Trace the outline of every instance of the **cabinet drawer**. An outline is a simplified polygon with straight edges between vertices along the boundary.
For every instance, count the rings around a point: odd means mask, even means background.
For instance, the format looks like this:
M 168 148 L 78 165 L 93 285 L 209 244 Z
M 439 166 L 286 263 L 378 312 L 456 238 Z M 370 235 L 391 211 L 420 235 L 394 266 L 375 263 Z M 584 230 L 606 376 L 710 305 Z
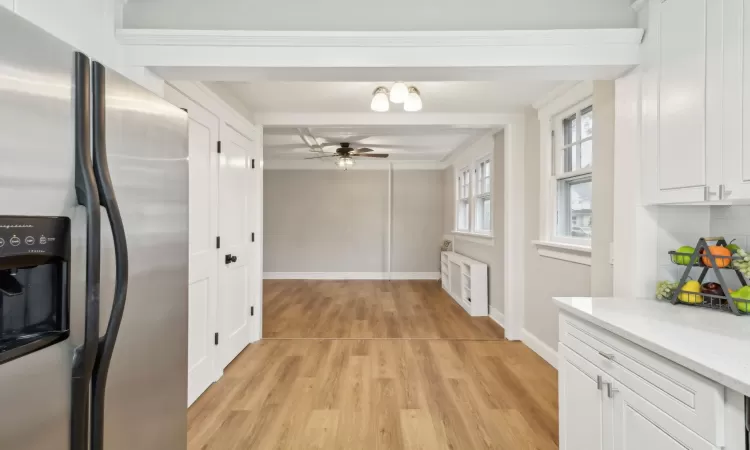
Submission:
M 724 445 L 724 388 L 720 385 L 605 330 L 565 314 L 560 315 L 560 341 L 572 350 L 598 367 L 667 414 L 708 441 L 719 446 Z

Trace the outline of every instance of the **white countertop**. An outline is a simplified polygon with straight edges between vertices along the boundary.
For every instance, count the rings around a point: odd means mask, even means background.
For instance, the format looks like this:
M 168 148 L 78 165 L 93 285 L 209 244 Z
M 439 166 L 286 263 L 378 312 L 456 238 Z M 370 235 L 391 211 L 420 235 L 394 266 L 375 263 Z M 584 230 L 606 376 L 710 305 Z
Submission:
M 579 297 L 554 297 L 554 301 L 563 310 L 577 317 L 599 326 L 742 394 L 750 397 L 750 316 L 736 316 L 730 313 L 683 305 L 673 305 L 669 302 L 650 299 Z

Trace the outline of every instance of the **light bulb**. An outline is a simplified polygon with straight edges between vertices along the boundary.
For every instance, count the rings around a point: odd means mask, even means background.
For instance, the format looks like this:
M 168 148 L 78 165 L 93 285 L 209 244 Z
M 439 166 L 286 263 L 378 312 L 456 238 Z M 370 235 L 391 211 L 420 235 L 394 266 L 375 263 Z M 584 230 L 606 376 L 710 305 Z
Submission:
M 416 87 L 409 87 L 409 93 L 404 103 L 404 111 L 410 112 L 414 112 L 422 110 L 422 102 L 419 91 Z
M 409 93 L 408 87 L 405 83 L 401 82 L 395 82 L 391 88 L 390 93 L 390 101 L 398 104 L 402 103 L 406 100 Z
M 379 87 L 373 92 L 373 96 L 371 104 L 371 110 L 378 112 L 387 112 L 389 109 L 389 105 L 388 90 L 383 87 Z

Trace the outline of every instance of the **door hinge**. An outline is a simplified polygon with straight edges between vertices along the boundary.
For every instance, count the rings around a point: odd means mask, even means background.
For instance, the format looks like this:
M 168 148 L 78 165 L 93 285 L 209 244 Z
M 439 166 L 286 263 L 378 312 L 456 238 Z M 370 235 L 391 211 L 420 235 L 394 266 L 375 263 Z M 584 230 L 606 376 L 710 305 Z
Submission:
M 252 159 L 251 162 L 251 168 L 254 169 L 255 169 L 255 159 Z
M 251 306 L 250 309 L 250 316 L 254 316 L 254 306 Z
M 218 346 L 219 344 L 219 333 L 215 333 L 214 338 L 215 345 Z
M 221 154 L 221 141 L 217 141 L 217 153 Z
M 255 242 L 255 234 L 253 231 L 251 234 L 251 242 Z
M 220 238 L 218 235 L 216 238 L 216 248 L 218 249 L 222 248 L 220 246 Z

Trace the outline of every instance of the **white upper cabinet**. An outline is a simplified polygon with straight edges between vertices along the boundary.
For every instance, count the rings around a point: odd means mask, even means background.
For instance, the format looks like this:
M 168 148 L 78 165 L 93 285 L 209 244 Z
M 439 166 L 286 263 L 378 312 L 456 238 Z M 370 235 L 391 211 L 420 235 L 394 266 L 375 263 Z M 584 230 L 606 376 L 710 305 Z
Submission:
M 730 201 L 750 199 L 750 0 L 724 0 L 723 5 L 724 77 L 724 99 L 723 122 L 724 137 L 723 148 L 723 183 L 722 190 L 723 198 Z
M 746 203 L 750 198 L 750 0 L 649 0 L 648 27 L 642 47 L 641 125 L 644 204 Z
M 642 128 L 644 173 L 646 177 L 644 196 L 647 203 L 665 203 L 698 202 L 705 200 L 708 184 L 706 162 L 711 156 L 707 154 L 706 106 L 707 102 L 707 65 L 708 53 L 706 0 L 651 0 L 649 4 L 649 25 L 643 45 Z

